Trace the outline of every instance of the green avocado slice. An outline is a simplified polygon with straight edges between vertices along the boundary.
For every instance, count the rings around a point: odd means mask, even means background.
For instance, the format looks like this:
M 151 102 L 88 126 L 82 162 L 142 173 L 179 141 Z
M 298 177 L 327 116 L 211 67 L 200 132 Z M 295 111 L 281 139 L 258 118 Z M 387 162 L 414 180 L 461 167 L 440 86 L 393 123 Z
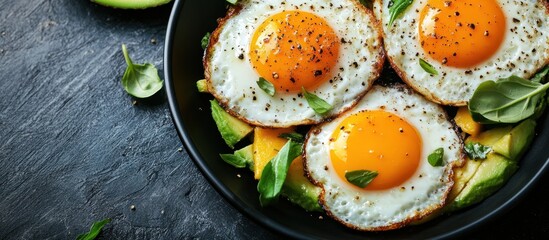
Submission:
M 518 167 L 516 162 L 508 159 L 505 157 L 494 153 L 490 153 L 487 158 L 481 161 L 480 165 L 472 178 L 467 183 L 467 184 L 448 207 L 450 211 L 453 211 L 464 208 L 481 201 L 502 187 L 517 169 Z
M 496 142 L 494 144 L 492 147 L 494 151 L 506 157 L 511 160 L 516 161 L 523 155 L 530 145 L 533 140 L 535 136 L 535 132 L 536 122 L 531 119 L 527 119 L 522 122 L 518 125 L 514 127 L 511 131 Z
M 142 9 L 159 6 L 167 3 L 171 1 L 172 0 L 91 0 L 91 1 L 101 5 L 115 8 L 128 9 Z
M 283 185 L 281 194 L 285 196 L 289 201 L 301 207 L 309 212 L 321 212 L 322 208 L 319 203 L 319 197 L 322 191 L 322 189 L 309 182 L 304 172 L 302 158 L 297 158 L 291 165 L 288 171 L 287 176 Z
M 232 149 L 234 149 L 234 145 L 238 143 L 242 139 L 248 135 L 249 133 L 253 131 L 253 127 L 226 112 L 219 104 L 216 100 L 211 100 L 211 113 L 213 118 L 222 137 L 228 146 Z

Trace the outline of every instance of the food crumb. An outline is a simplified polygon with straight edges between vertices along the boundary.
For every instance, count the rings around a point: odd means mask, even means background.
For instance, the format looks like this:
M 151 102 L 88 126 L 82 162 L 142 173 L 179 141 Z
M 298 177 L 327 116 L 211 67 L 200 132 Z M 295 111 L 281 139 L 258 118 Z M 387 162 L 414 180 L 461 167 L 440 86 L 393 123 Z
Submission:
M 137 105 L 138 102 L 135 100 L 133 100 L 132 103 L 132 105 Z
M 238 176 L 236 177 L 241 178 L 241 175 L 239 174 L 236 175 Z
M 318 219 L 323 220 L 323 216 L 319 216 Z
M 180 146 L 177 150 L 178 152 L 182 152 L 183 150 L 182 146 L 181 148 Z
M 157 42 L 156 38 L 152 38 L 150 41 L 152 45 L 153 44 L 156 45 L 157 43 Z
M 130 208 L 130 210 L 135 211 L 136 210 L 136 206 L 135 205 L 131 205 Z

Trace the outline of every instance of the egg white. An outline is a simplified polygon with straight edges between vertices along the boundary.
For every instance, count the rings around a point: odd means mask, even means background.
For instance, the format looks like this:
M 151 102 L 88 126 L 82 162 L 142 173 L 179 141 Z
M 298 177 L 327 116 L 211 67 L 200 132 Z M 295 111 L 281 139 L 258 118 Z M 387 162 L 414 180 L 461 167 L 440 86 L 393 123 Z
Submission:
M 225 18 L 220 21 L 220 25 L 213 33 L 204 58 L 205 74 L 209 86 L 209 90 L 230 113 L 254 125 L 273 127 L 286 127 L 296 125 L 317 123 L 324 119 L 338 114 L 353 106 L 370 87 L 372 83 L 379 75 L 383 66 L 384 54 L 379 26 L 370 11 L 356 0 L 293 0 L 289 1 L 271 0 L 260 1 L 242 0 L 236 6 L 231 8 Z M 322 115 L 315 113 L 301 94 L 277 92 L 272 98 L 256 85 L 259 76 L 253 67 L 249 58 L 250 43 L 256 28 L 270 16 L 286 10 L 299 10 L 313 13 L 327 21 L 341 40 L 338 60 L 336 66 L 332 66 L 334 76 L 314 90 L 307 89 L 333 106 L 329 113 Z
M 506 19 L 506 31 L 504 39 L 499 49 L 491 58 L 477 66 L 465 69 L 450 67 L 430 58 L 421 46 L 418 39 L 419 23 L 419 15 L 427 0 L 415 0 L 394 22 L 390 28 L 388 24 L 390 18 L 388 6 L 391 0 L 375 0 L 374 5 L 374 13 L 382 26 L 386 53 L 393 67 L 406 83 L 432 101 L 447 105 L 462 106 L 466 104 L 479 84 L 485 81 L 508 77 L 512 75 L 527 78 L 534 74 L 537 70 L 549 63 L 549 4 L 544 0 L 498 0 Z M 438 71 L 438 75 L 432 75 L 423 70 L 418 63 L 419 58 L 425 59 Z
M 448 120 L 445 111 L 438 105 L 430 102 L 404 85 L 393 87 L 374 86 L 353 109 L 347 112 L 330 122 L 318 125 L 309 132 L 304 148 L 305 160 L 304 164 L 309 177 L 314 183 L 323 188 L 320 202 L 328 214 L 349 227 L 360 230 L 375 231 L 395 229 L 421 218 L 444 205 L 447 196 L 453 185 L 453 168 L 463 164 L 462 140 L 458 135 L 453 124 Z M 335 171 L 330 159 L 330 138 L 338 126 L 346 117 L 363 110 L 382 110 L 398 115 L 415 127 L 423 142 L 418 169 L 411 178 L 406 181 L 400 186 L 384 190 L 366 190 L 358 188 L 341 179 Z M 427 160 L 427 156 L 441 146 L 444 150 L 444 167 L 432 167 Z M 398 148 L 398 142 L 393 147 Z

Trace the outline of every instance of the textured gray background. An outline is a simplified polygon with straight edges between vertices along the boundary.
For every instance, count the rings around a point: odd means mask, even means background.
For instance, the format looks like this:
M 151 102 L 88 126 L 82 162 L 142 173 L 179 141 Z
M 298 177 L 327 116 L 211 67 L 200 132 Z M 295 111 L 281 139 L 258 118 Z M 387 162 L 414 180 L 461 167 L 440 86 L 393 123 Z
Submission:
M 165 95 L 162 93 L 149 100 L 134 100 L 124 92 L 120 84 L 125 65 L 120 46 L 125 42 L 134 62 L 150 62 L 157 66 L 163 78 L 163 44 L 171 5 L 144 11 L 113 10 L 93 4 L 86 0 L 0 0 L 0 239 L 71 239 L 88 229 L 92 222 L 108 217 L 114 220 L 104 228 L 101 237 L 107 239 L 262 239 L 281 238 L 244 217 L 217 194 L 195 167 L 182 146 L 171 120 Z M 499 237 L 520 239 L 547 236 L 549 232 L 549 207 L 546 203 L 548 178 L 547 173 L 535 190 L 508 214 L 467 237 L 490 238 Z M 130 205 L 135 205 L 136 210 L 130 210 Z

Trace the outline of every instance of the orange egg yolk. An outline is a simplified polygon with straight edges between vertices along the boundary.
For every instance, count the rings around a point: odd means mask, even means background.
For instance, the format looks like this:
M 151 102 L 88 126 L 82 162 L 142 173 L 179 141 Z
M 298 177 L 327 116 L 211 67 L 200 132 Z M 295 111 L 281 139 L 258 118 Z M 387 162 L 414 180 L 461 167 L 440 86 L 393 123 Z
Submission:
M 422 140 L 414 127 L 405 120 L 394 114 L 379 110 L 373 111 L 364 111 L 350 116 L 341 122 L 336 131 L 334 131 L 330 140 L 330 154 L 332 165 L 341 179 L 346 182 L 345 173 L 350 171 L 361 170 L 378 171 L 378 176 L 364 188 L 368 190 L 382 190 L 399 186 L 412 176 L 418 168 L 422 145 Z
M 460 68 L 468 68 L 480 64 L 493 56 L 503 42 L 506 26 L 505 15 L 496 0 L 471 1 L 461 0 L 428 0 L 426 6 L 420 11 L 419 28 L 419 37 L 422 48 L 434 59 L 445 65 Z
M 331 77 L 331 72 L 337 61 L 339 52 L 339 43 L 338 36 L 325 20 L 311 13 L 299 11 L 286 11 L 271 16 L 267 19 L 255 30 L 250 47 L 250 57 L 252 65 L 261 76 L 273 84 L 278 91 L 295 92 L 300 91 L 302 86 L 308 89 L 313 89 Z

